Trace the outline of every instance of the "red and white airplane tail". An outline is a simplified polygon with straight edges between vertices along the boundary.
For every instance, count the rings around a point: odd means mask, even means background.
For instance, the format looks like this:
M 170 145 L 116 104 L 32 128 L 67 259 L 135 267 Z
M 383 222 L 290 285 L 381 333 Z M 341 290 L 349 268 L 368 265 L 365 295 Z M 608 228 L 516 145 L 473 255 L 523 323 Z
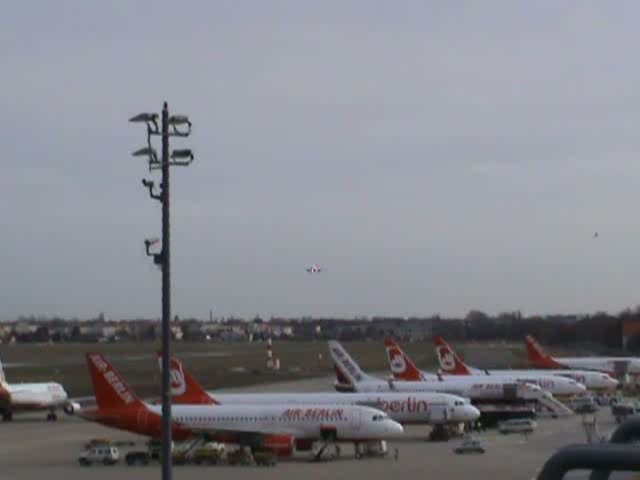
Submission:
M 440 367 L 444 373 L 454 375 L 471 375 L 473 372 L 460 358 L 444 339 L 441 335 L 434 338 L 435 349 Z
M 171 371 L 170 375 L 171 381 L 171 390 L 172 402 L 176 404 L 186 404 L 209 405 L 219 404 L 204 389 L 187 370 L 177 358 L 172 357 L 170 364 Z M 162 369 L 162 359 L 160 351 L 158 354 L 158 361 L 160 369 Z
M 558 362 L 544 350 L 538 342 L 531 335 L 527 335 L 525 338 L 527 353 L 529 362 L 537 367 L 546 369 L 550 369 L 567 368 Z
M 86 358 L 92 381 L 97 405 L 100 410 L 116 410 L 125 408 L 130 409 L 137 407 L 146 407 L 126 382 L 119 374 L 105 357 L 98 353 L 87 353 Z
M 396 343 L 391 337 L 387 337 L 384 341 L 386 351 L 391 370 L 393 375 L 396 380 L 413 381 L 419 381 L 424 379 L 422 373 L 413 362 Z
M 87 353 L 86 358 L 92 381 L 98 409 L 81 409 L 78 414 L 88 420 L 94 421 L 106 426 L 156 438 L 160 436 L 162 431 L 160 415 L 151 410 L 149 406 L 139 399 L 131 388 L 110 363 L 100 353 Z M 191 436 L 191 431 L 175 423 L 172 426 L 173 437 L 177 440 L 182 440 Z

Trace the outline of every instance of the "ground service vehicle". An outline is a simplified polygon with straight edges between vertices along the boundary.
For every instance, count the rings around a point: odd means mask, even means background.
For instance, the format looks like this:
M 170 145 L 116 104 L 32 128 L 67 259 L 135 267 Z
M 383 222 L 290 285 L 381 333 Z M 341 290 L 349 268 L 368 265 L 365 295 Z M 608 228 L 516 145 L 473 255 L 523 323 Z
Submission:
M 616 423 L 619 424 L 626 420 L 630 416 L 640 413 L 640 409 L 638 409 L 635 405 L 628 403 L 619 403 L 611 406 L 612 415 L 615 419 Z
M 477 439 L 467 438 L 462 441 L 454 450 L 455 454 L 475 453 L 479 453 L 481 454 L 486 452 L 485 448 L 481 441 Z
M 92 447 L 84 451 L 79 455 L 78 460 L 79 464 L 83 466 L 89 466 L 96 463 L 107 465 L 115 465 L 119 459 L 119 452 L 117 448 L 112 446 L 95 446 L 97 447 Z
M 582 396 L 575 399 L 571 402 L 571 408 L 578 414 L 584 414 L 595 413 L 599 407 L 594 396 Z
M 357 445 L 355 454 L 356 458 L 373 457 L 385 457 L 388 453 L 388 446 L 386 441 L 382 441 L 377 443 L 371 444 L 361 444 Z
M 233 466 L 238 465 L 251 465 L 253 461 L 251 451 L 244 448 L 241 448 L 230 452 L 227 455 L 227 460 L 228 464 Z
M 262 450 L 253 452 L 253 459 L 256 465 L 261 466 L 276 466 L 276 455 L 268 451 Z
M 537 424 L 534 420 L 528 419 L 515 419 L 502 422 L 498 425 L 498 430 L 501 434 L 518 433 L 532 433 L 537 429 Z
M 226 449 L 224 444 L 213 442 L 209 442 L 200 447 L 195 449 L 194 451 L 190 453 L 193 463 L 200 465 L 200 464 L 215 465 L 221 462 L 224 458 Z
M 132 452 L 128 452 L 125 457 L 125 463 L 129 466 L 133 466 L 137 465 L 142 466 L 150 464 L 151 457 L 149 453 L 145 451 L 134 451 Z

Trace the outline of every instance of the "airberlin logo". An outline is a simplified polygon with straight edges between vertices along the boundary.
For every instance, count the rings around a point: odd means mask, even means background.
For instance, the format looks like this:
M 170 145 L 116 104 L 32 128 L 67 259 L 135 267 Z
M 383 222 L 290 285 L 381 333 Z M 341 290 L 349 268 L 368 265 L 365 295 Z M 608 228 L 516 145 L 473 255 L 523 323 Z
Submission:
M 390 366 L 393 373 L 397 373 L 399 374 L 405 372 L 406 368 L 406 363 L 403 356 L 401 352 L 400 352 L 394 347 L 388 347 L 388 354 L 390 362 Z
M 436 352 L 441 368 L 445 371 L 455 370 L 455 360 L 454 356 L 450 350 L 445 346 L 436 346 Z
M 184 394 L 186 390 L 186 383 L 183 369 L 181 364 L 172 363 L 172 366 L 170 374 L 171 384 L 171 396 L 178 396 Z
M 378 398 L 378 405 L 383 411 L 391 413 L 402 413 L 406 412 L 411 413 L 417 413 L 426 412 L 428 408 L 427 402 L 423 400 L 419 400 L 414 397 L 408 397 L 403 400 L 396 400 L 388 401 L 382 398 Z

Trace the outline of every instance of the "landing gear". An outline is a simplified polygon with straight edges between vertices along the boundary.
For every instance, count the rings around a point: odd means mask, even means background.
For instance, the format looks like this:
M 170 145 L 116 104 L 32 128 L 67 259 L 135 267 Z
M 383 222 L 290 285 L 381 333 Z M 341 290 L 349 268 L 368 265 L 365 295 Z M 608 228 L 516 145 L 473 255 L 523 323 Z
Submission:
M 429 441 L 448 441 L 450 437 L 450 434 L 446 426 L 442 425 L 435 425 L 432 430 L 429 436 Z
M 327 428 L 321 430 L 321 437 L 320 448 L 314 452 L 314 461 L 319 461 L 325 452 L 328 447 L 333 447 L 335 457 L 339 457 L 341 452 L 339 447 L 336 442 L 337 440 L 337 431 L 333 428 Z
M 385 457 L 388 453 L 388 447 L 386 441 L 382 440 L 377 441 L 371 441 L 359 442 L 354 444 L 355 450 L 355 455 L 356 459 L 368 458 L 377 457 Z
M 2 421 L 4 422 L 8 422 L 13 420 L 13 413 L 10 411 L 6 411 L 2 412 Z
M 55 421 L 57 420 L 57 416 L 55 412 L 54 411 L 50 411 L 46 418 L 48 422 L 49 421 Z

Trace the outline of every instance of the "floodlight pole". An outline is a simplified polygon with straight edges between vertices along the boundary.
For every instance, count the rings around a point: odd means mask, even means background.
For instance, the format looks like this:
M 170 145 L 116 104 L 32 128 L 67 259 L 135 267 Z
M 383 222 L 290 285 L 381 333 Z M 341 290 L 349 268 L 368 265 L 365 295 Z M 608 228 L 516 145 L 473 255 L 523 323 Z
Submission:
M 194 160 L 193 152 L 189 149 L 174 150 L 170 155 L 169 146 L 169 136 L 188 137 L 191 132 L 191 123 L 186 115 L 169 116 L 168 104 L 164 101 L 161 117 L 161 125 L 159 130 L 157 123 L 157 113 L 142 113 L 131 118 L 131 122 L 147 123 L 147 147 L 134 151 L 133 156 L 148 156 L 149 170 L 161 169 L 162 178 L 159 195 L 154 193 L 154 182 L 144 179 L 141 184 L 149 190 L 150 197 L 162 202 L 162 247 L 160 253 L 152 253 L 149 248 L 157 241 L 145 240 L 145 248 L 148 256 L 152 256 L 155 264 L 162 268 L 162 321 L 161 325 L 162 347 L 162 386 L 161 390 L 162 406 L 162 419 L 161 423 L 162 441 L 161 457 L 162 465 L 162 480 L 172 480 L 172 431 L 170 366 L 171 350 L 171 282 L 170 253 L 170 166 L 187 166 Z M 151 138 L 158 135 L 162 137 L 162 151 L 160 161 L 151 145 Z
M 171 336 L 170 324 L 171 316 L 171 280 L 170 257 L 170 173 L 169 140 L 169 116 L 167 102 L 164 102 L 161 123 L 162 145 L 162 155 L 161 159 L 162 177 L 161 199 L 162 207 L 162 458 L 162 480 L 172 480 L 172 435 L 170 378 Z

